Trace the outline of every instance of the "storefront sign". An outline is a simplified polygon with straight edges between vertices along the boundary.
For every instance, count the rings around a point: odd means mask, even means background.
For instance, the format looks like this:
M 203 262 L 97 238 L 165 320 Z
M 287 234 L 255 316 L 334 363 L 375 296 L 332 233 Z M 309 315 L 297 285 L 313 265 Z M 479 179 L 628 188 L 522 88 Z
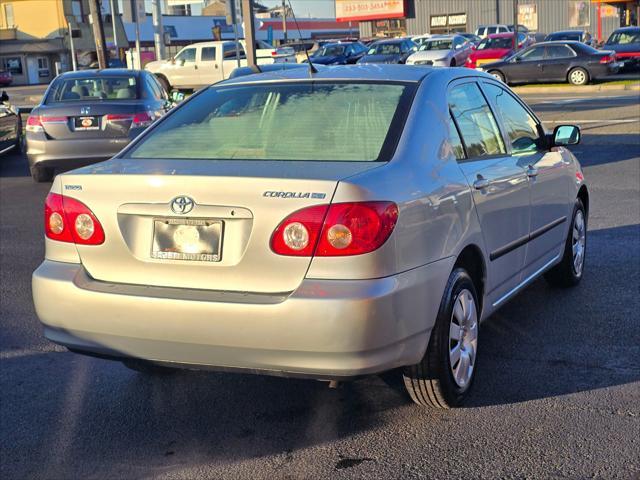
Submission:
M 361 20 L 368 20 L 398 18 L 402 18 L 406 16 L 406 4 L 405 0 L 335 0 L 335 10 L 336 20 L 339 22 Z
M 452 14 L 448 15 L 448 25 L 451 26 L 466 26 L 467 22 L 467 17 L 466 13 L 460 13 L 458 14 Z
M 589 0 L 573 0 L 568 2 L 569 12 L 569 27 L 586 27 L 590 25 L 590 4 Z
M 538 23 L 537 4 L 522 4 L 518 6 L 518 24 L 523 25 L 532 31 L 537 31 L 538 27 Z
M 432 15 L 430 18 L 430 26 L 433 28 L 456 27 L 462 26 L 466 26 L 467 22 L 467 13 L 458 13 L 456 14 Z

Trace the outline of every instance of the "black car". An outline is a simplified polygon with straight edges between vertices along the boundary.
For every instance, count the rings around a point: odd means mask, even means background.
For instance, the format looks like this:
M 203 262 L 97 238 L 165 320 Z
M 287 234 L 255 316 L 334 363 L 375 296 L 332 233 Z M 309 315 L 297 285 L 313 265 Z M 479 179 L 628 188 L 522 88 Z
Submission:
M 617 59 L 626 66 L 636 66 L 640 65 L 640 27 L 625 27 L 616 30 L 612 33 L 602 48 L 615 51 Z
M 535 44 L 501 61 L 483 65 L 482 69 L 504 82 L 509 83 L 525 83 L 555 81 L 562 82 L 568 82 L 575 85 L 584 85 L 595 79 L 616 73 L 619 67 L 614 52 L 597 50 L 583 43 L 574 41 L 562 41 L 560 42 L 544 42 Z
M 588 31 L 584 30 L 567 30 L 563 31 L 559 31 L 551 33 L 545 37 L 544 41 L 576 41 L 584 43 L 591 46 L 594 46 L 594 39 Z
M 22 124 L 20 115 L 18 110 L 10 104 L 8 95 L 3 90 L 0 100 L 0 155 L 15 148 L 19 149 L 21 145 Z
M 337 42 L 327 44 L 321 47 L 310 56 L 310 61 L 315 64 L 332 65 L 336 65 L 355 64 L 366 52 L 368 48 L 359 42 Z
M 366 54 L 356 63 L 369 63 L 404 64 L 410 55 L 418 50 L 418 46 L 410 39 L 394 39 L 390 40 L 383 40 L 372 43 L 368 48 Z

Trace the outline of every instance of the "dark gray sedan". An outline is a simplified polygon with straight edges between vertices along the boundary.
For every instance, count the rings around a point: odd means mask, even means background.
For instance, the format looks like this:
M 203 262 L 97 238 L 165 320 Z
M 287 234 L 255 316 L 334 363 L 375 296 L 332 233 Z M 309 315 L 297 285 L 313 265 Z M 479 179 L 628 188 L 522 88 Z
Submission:
M 48 88 L 41 103 L 32 112 L 28 119 L 26 129 L 26 149 L 32 178 L 37 182 L 51 181 L 55 167 L 72 168 L 108 159 L 117 153 L 156 119 L 163 115 L 171 106 L 166 92 L 153 75 L 148 72 L 122 69 L 90 70 L 65 73 L 57 77 Z

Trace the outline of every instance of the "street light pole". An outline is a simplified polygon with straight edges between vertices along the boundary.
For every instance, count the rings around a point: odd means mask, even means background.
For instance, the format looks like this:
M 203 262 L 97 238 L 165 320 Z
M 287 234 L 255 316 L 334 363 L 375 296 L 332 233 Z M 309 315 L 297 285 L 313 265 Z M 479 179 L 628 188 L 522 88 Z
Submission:
M 119 59 L 119 52 L 117 43 L 116 24 L 116 19 L 115 0 L 110 0 L 111 24 L 112 22 L 112 33 L 113 37 L 114 49 L 116 53 L 116 55 Z
M 514 33 L 514 49 L 517 53 L 519 47 L 518 42 L 518 0 L 514 0 L 513 3 L 514 13 L 513 11 Z

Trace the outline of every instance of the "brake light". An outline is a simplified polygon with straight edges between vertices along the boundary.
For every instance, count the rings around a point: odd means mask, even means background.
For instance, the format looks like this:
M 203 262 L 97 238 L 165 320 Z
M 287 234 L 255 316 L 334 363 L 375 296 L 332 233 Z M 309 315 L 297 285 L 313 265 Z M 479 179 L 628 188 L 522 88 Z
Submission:
M 394 202 L 356 202 L 314 206 L 297 211 L 286 218 L 275 230 L 271 240 L 271 248 L 276 254 L 292 256 L 317 256 L 321 257 L 358 255 L 371 252 L 381 247 L 391 235 L 398 218 L 398 208 Z
M 605 55 L 600 58 L 599 63 L 604 64 L 611 63 L 615 61 L 615 55 Z
M 45 233 L 48 238 L 58 241 L 83 245 L 98 245 L 103 243 L 105 238 L 104 231 L 99 221 L 87 206 L 75 199 L 50 192 L 45 201 Z
M 468 57 L 466 61 L 466 66 L 469 68 L 475 68 L 476 66 L 476 61 L 470 57 Z
M 44 116 L 30 115 L 27 120 L 26 131 L 33 132 L 43 132 L 44 128 L 43 124 L 48 123 L 67 123 L 67 116 Z
M 147 111 L 129 114 L 109 114 L 105 115 L 104 119 L 107 124 L 117 124 L 121 122 L 131 122 L 130 128 L 134 128 L 145 127 L 149 125 L 153 122 L 153 118 L 149 114 L 149 113 Z

